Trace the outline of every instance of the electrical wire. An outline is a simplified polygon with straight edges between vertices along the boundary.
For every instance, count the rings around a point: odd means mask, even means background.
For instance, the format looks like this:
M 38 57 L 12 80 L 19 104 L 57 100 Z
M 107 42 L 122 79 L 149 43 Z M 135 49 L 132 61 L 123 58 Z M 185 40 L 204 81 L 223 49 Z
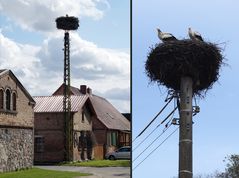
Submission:
M 178 98 L 175 98 L 174 101 L 174 106 L 176 109 L 176 106 L 179 111 L 179 106 L 177 102 L 178 102 Z M 171 117 L 168 122 L 167 122 L 165 126 L 166 126 L 170 123 L 171 123 L 174 117 L 175 112 L 174 111 Z
M 140 163 L 136 165 L 133 169 L 134 170 L 140 165 L 154 152 L 168 139 L 177 131 L 179 127 L 177 127 L 172 133 L 161 142 L 158 146 L 145 157 Z
M 161 134 L 156 137 L 143 151 L 133 160 L 133 162 L 139 158 L 152 144 L 157 140 L 169 129 L 172 124 L 170 124 L 169 127 L 165 127 Z
M 150 132 L 150 134 L 146 137 L 145 138 L 145 139 L 140 142 L 133 150 L 134 152 L 148 137 L 154 132 L 155 132 L 156 129 L 161 125 L 172 115 L 173 116 L 177 108 L 177 106 L 172 110 L 174 111 L 171 111 L 169 115 L 159 124 L 158 124 L 154 130 Z
M 135 139 L 133 139 L 132 143 L 145 132 L 145 131 L 156 119 L 163 111 L 172 100 L 173 98 L 172 96 L 167 103 L 165 105 L 157 114 L 150 122 L 137 136 Z

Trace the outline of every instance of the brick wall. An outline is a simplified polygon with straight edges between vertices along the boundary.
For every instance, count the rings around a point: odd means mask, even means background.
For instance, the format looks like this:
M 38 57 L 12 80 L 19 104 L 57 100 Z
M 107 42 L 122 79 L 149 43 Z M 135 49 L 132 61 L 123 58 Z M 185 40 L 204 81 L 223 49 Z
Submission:
M 13 110 L 13 101 L 11 96 L 11 101 L 10 110 L 6 110 L 6 98 L 4 95 L 4 108 L 0 110 L 0 168 L 0 172 L 8 171 L 12 171 L 18 169 L 29 167 L 33 166 L 33 134 L 34 120 L 33 105 L 29 101 L 29 99 L 22 90 L 19 83 L 11 78 L 8 74 L 0 77 L 0 89 L 4 90 L 4 94 L 7 88 L 10 92 L 10 96 L 14 93 L 16 94 L 16 110 Z
M 35 142 L 35 147 L 34 162 L 37 163 L 51 163 L 64 161 L 64 143 L 65 145 L 64 136 L 64 117 L 63 113 L 35 113 L 35 141 L 37 137 L 39 137 L 43 138 L 43 148 L 41 152 L 36 151 L 36 144 Z
M 78 131 L 87 130 L 92 130 L 92 121 L 91 117 L 87 108 L 83 107 L 83 109 L 80 109 L 79 112 L 75 113 L 74 116 L 74 130 Z
M 73 160 L 75 161 L 85 159 L 89 159 L 89 157 L 93 158 L 93 154 L 92 149 L 91 151 L 89 147 L 87 151 L 87 147 L 85 144 L 83 149 L 82 147 L 82 144 L 79 143 L 79 138 L 81 135 L 81 131 L 88 131 L 83 134 L 90 133 L 91 133 L 92 129 L 92 118 L 89 110 L 87 107 L 83 107 L 83 108 L 78 111 L 80 112 L 75 113 L 74 116 L 74 139 L 73 156 L 74 154 Z M 88 156 L 87 154 L 88 152 Z M 90 153 L 90 157 L 89 155 Z
M 10 90 L 15 92 L 17 96 L 16 101 L 16 112 L 6 112 L 3 110 L 0 111 L 0 125 L 15 126 L 29 127 L 33 127 L 34 123 L 33 124 L 34 118 L 33 120 L 34 115 L 33 106 L 31 105 L 29 105 L 29 100 L 23 92 L 18 86 L 18 84 L 9 76 L 7 75 L 1 78 L 0 79 L 0 88 L 4 89 L 9 88 Z
M 42 137 L 44 140 L 44 147 L 42 152 L 37 152 L 35 148 L 35 152 L 34 163 L 41 163 L 60 162 L 64 161 L 64 147 L 65 143 L 64 136 L 64 113 L 35 113 L 35 137 Z M 81 134 L 81 131 L 92 131 L 92 126 L 91 117 L 88 113 L 87 109 L 85 107 L 84 116 L 84 121 L 82 121 L 82 114 L 81 110 L 78 112 L 73 114 L 74 121 L 73 128 L 74 126 L 73 133 L 73 161 L 81 160 L 82 149 L 79 149 L 79 138 Z M 84 158 L 87 158 L 87 149 L 83 149 Z

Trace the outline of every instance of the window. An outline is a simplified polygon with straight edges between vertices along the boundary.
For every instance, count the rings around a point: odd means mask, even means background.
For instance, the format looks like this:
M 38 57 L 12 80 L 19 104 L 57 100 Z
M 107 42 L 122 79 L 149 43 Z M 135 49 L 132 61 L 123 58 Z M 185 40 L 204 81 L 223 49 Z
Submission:
M 12 114 L 16 114 L 17 112 L 16 113 L 17 107 L 16 103 L 17 101 L 17 94 L 16 90 L 12 91 L 9 87 L 6 87 L 6 89 L 0 88 L 0 108 L 1 112 L 4 112 Z
M 111 135 L 111 145 L 117 146 L 116 145 L 116 133 L 114 131 Z
M 129 146 L 130 144 L 130 134 L 125 132 L 121 132 L 119 135 L 119 146 Z
M 35 151 L 36 153 L 40 153 L 44 152 L 44 137 L 40 136 L 36 136 L 38 137 L 35 137 Z
M 85 115 L 83 110 L 82 112 L 82 123 L 84 123 L 85 119 Z
M 12 98 L 13 106 L 13 110 L 16 111 L 16 93 L 13 93 Z
M 108 145 L 117 146 L 117 133 L 115 132 L 109 132 L 107 135 L 107 139 Z
M 7 89 L 6 92 L 6 109 L 9 110 L 11 109 L 11 94 L 9 89 Z
M 4 93 L 2 89 L 0 91 L 0 109 L 3 109 L 4 107 Z

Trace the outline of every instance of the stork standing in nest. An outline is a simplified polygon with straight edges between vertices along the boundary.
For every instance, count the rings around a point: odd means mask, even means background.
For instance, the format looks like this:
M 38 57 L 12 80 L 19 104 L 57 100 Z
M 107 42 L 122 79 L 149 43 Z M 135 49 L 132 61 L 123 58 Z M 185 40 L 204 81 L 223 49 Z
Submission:
M 158 28 L 157 27 L 158 35 L 159 39 L 163 42 L 165 42 L 163 43 L 177 40 L 176 37 L 175 37 L 170 33 L 160 32 L 162 31 Z
M 189 26 L 188 30 L 188 34 L 189 36 L 192 40 L 203 41 L 203 39 L 200 33 L 196 31 L 192 31 L 192 30 Z

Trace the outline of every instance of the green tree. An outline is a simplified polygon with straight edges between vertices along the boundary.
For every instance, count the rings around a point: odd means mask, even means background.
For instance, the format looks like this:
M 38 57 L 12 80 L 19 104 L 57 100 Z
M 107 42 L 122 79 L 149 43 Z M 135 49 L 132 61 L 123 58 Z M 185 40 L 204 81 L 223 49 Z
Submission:
M 222 161 L 226 163 L 226 167 L 224 172 L 215 171 L 214 173 L 206 175 L 207 174 L 198 174 L 193 176 L 193 178 L 239 178 L 239 155 L 234 154 L 226 157 L 224 157 L 226 158 Z M 177 177 L 172 177 L 175 178 Z
M 226 159 L 222 161 L 227 162 L 225 170 L 225 172 L 220 173 L 216 173 L 215 178 L 239 178 L 239 155 L 234 154 L 226 157 L 224 158 Z

